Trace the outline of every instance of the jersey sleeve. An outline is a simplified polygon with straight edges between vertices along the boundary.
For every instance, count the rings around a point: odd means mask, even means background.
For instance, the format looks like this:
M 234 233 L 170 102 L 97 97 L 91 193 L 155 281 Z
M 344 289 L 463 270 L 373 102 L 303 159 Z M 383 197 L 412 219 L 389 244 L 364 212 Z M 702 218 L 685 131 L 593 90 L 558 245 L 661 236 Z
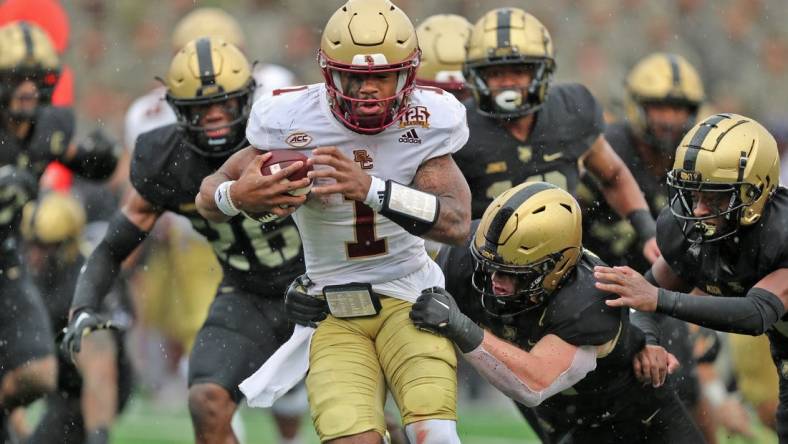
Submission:
M 591 345 L 595 346 L 604 344 L 618 336 L 622 326 L 622 312 L 623 308 L 609 307 L 604 303 L 605 299 L 600 297 L 580 311 L 558 319 L 546 333 L 556 335 L 566 342 L 576 346 Z M 611 294 L 608 298 L 614 298 Z
M 578 84 L 568 84 L 563 86 L 563 93 L 561 99 L 567 116 L 573 116 L 571 130 L 581 142 L 574 146 L 579 151 L 575 154 L 577 158 L 583 155 L 603 133 L 605 129 L 602 106 L 585 86 Z
M 60 160 L 63 158 L 74 135 L 75 125 L 75 116 L 72 108 L 52 107 L 46 107 L 42 109 L 33 138 L 30 144 L 31 150 L 40 153 L 48 153 L 49 158 Z
M 153 131 L 144 133 L 138 136 L 134 149 L 130 166 L 129 178 L 132 185 L 139 194 L 146 200 L 154 206 L 162 208 L 165 206 L 166 197 L 165 192 L 166 187 L 159 184 L 159 176 L 156 171 L 155 165 L 159 164 L 156 158 L 156 154 L 158 150 L 156 142 L 158 131 Z
M 444 273 L 446 290 L 453 296 L 461 311 L 467 315 L 473 312 L 478 304 L 479 298 L 479 294 L 473 287 L 471 283 L 474 268 L 473 259 L 467 246 L 452 246 L 442 248 L 436 260 Z
M 429 153 L 425 156 L 425 160 L 458 152 L 467 143 L 469 136 L 466 107 L 451 94 L 441 91 L 435 91 L 431 88 L 420 88 L 416 90 L 429 102 L 428 108 L 430 113 L 431 127 L 437 132 L 432 136 L 438 139 L 438 143 L 429 144 Z
M 264 125 L 265 119 L 271 110 L 273 101 L 273 95 L 267 94 L 255 102 L 252 108 L 246 129 L 246 137 L 248 142 L 255 148 L 260 149 L 270 145 L 269 140 L 269 136 Z
M 684 262 L 688 250 L 688 246 L 680 225 L 676 219 L 671 213 L 670 207 L 664 207 L 657 219 L 656 238 L 658 246 L 662 256 L 675 274 L 683 279 L 687 279 Z
M 759 241 L 761 248 L 762 262 L 768 267 L 763 272 L 768 272 L 783 268 L 788 268 L 788 231 L 784 228 L 788 226 L 788 190 L 784 187 L 779 187 L 771 202 L 769 202 L 770 212 L 767 216 L 767 220 L 763 222 Z

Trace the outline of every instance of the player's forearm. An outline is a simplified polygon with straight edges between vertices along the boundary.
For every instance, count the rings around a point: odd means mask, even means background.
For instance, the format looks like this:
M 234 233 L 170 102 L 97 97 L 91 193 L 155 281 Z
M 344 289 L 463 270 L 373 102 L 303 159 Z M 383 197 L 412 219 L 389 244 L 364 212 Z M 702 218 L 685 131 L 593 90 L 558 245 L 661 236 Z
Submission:
M 114 331 L 96 331 L 83 339 L 82 347 L 77 359 L 79 369 L 82 376 L 82 400 L 81 404 L 86 432 L 93 432 L 100 429 L 109 429 L 114 421 L 116 415 L 118 402 L 118 384 L 119 377 L 117 365 L 117 355 L 118 351 Z
M 227 221 L 230 217 L 219 210 L 215 198 L 217 188 L 223 183 L 231 179 L 227 177 L 225 173 L 219 171 L 203 179 L 199 192 L 196 197 L 195 202 L 198 212 L 204 217 L 210 221 L 219 223 Z
M 602 182 L 602 191 L 605 199 L 620 217 L 627 219 L 635 229 L 640 240 L 644 241 L 654 237 L 656 233 L 656 224 L 638 185 L 629 169 L 622 163 L 616 167 L 608 180 Z
M 105 296 L 111 288 L 121 268 L 122 263 L 147 236 L 148 232 L 142 230 L 132 223 L 121 211 L 115 213 L 111 220 L 105 236 L 87 260 L 81 271 L 76 284 L 75 293 L 71 308 L 72 312 L 84 307 L 98 309 Z
M 464 358 L 493 385 L 511 398 L 528 406 L 536 406 L 546 399 L 572 386 L 584 378 L 586 374 L 596 368 L 596 352 L 594 347 L 578 347 L 567 365 L 556 365 L 543 358 L 534 355 L 497 338 L 489 332 L 485 332 L 485 338 L 481 345 L 469 353 L 464 354 Z
M 764 333 L 776 322 L 780 319 L 785 312 L 785 307 L 780 299 L 769 291 L 757 287 L 749 290 L 745 297 L 725 296 L 703 297 L 660 289 L 658 294 L 657 311 L 676 318 L 715 330 L 752 335 L 759 335 Z
M 461 198 L 457 196 L 444 196 L 439 198 L 441 211 L 437 221 L 430 231 L 426 233 L 425 238 L 448 244 L 460 245 L 464 245 L 470 233 L 470 195 L 466 202 L 460 202 Z

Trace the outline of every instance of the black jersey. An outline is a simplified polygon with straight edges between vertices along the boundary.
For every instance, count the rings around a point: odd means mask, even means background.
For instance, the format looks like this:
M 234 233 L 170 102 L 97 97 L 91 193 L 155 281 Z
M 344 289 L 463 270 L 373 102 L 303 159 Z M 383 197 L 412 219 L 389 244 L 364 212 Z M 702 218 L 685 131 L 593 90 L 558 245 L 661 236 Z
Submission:
M 55 107 L 40 107 L 36 112 L 31 133 L 26 139 L 20 140 L 5 130 L 0 130 L 0 165 L 14 165 L 31 173 L 36 179 L 40 178 L 49 163 L 55 160 L 60 160 L 65 153 L 74 134 L 75 120 L 73 110 L 69 108 Z
M 721 241 L 695 245 L 686 240 L 682 232 L 682 223 L 671 214 L 670 208 L 663 209 L 657 221 L 657 241 L 662 255 L 672 270 L 688 284 L 696 287 L 712 295 L 743 296 L 763 277 L 780 268 L 788 268 L 788 189 L 779 186 L 771 202 L 767 204 L 759 221 L 751 226 L 742 226 L 736 235 Z
M 468 182 L 472 195 L 472 218 L 480 218 L 491 201 L 504 191 L 526 181 L 547 181 L 574 194 L 579 178 L 578 161 L 604 130 L 602 108 L 593 96 L 584 86 L 577 84 L 561 84 L 552 87 L 543 106 L 535 115 L 535 124 L 526 141 L 522 142 L 514 138 L 497 120 L 482 116 L 476 111 L 474 100 L 466 101 L 468 125 L 470 129 L 469 141 L 462 150 L 454 154 L 454 159 Z
M 605 200 L 599 185 L 591 175 L 585 173 L 578 190 L 578 199 L 583 209 L 584 245 L 593 251 L 598 253 L 605 262 L 616 265 L 627 265 L 642 272 L 651 266 L 644 257 L 637 241 L 637 234 L 631 224 L 626 219 L 621 219 Z M 668 202 L 668 195 L 666 181 L 666 173 L 656 176 L 652 173 L 653 165 L 647 165 L 638 152 L 637 147 L 638 142 L 629 124 L 625 122 L 616 122 L 606 127 L 605 138 L 614 150 L 633 174 L 655 219 Z
M 482 306 L 479 293 L 475 291 L 470 283 L 473 270 L 473 261 L 468 247 L 453 247 L 442 249 L 437 259 L 445 274 L 447 291 L 454 296 L 462 312 L 501 338 L 514 343 L 524 350 L 530 350 L 544 335 L 553 334 L 571 344 L 578 346 L 597 346 L 611 342 L 615 345 L 606 356 L 597 359 L 597 368 L 571 388 L 544 401 L 536 410 L 548 412 L 551 417 L 557 412 L 574 411 L 578 418 L 593 418 L 602 414 L 601 409 L 623 392 L 639 387 L 632 369 L 632 358 L 644 345 L 644 336 L 638 329 L 630 325 L 628 309 L 608 307 L 604 301 L 616 297 L 596 289 L 594 285 L 593 266 L 603 264 L 598 258 L 586 251 L 581 257 L 574 272 L 556 293 L 550 296 L 545 306 L 516 316 L 504 318 L 489 316 Z
M 203 179 L 214 172 L 227 159 L 209 159 L 199 156 L 185 144 L 176 124 L 171 124 L 143 134 L 138 137 L 131 166 L 130 177 L 132 184 L 142 197 L 156 207 L 182 215 L 188 218 L 194 228 L 210 242 L 223 269 L 225 282 L 256 294 L 265 294 L 270 291 L 276 291 L 275 297 L 281 297 L 279 289 L 284 288 L 297 276 L 305 272 L 300 238 L 292 218 L 288 218 L 267 224 L 260 223 L 239 215 L 224 223 L 210 222 L 198 213 L 194 201 Z

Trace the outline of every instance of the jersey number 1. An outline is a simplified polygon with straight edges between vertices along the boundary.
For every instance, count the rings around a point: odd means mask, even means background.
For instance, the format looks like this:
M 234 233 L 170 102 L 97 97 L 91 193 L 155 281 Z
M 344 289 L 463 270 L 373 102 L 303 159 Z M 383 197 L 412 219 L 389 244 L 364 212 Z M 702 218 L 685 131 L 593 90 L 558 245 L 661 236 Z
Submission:
M 361 202 L 353 201 L 354 207 L 354 223 L 353 227 L 356 242 L 346 242 L 346 250 L 348 258 L 355 259 L 365 257 L 381 255 L 387 253 L 387 243 L 385 238 L 381 239 L 377 239 L 375 233 L 375 213 L 370 207 Z

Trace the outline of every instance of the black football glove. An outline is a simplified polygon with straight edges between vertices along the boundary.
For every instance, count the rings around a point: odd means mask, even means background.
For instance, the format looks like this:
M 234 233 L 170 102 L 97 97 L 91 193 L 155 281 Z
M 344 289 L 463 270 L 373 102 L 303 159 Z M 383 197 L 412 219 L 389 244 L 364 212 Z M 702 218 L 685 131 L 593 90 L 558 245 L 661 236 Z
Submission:
M 288 288 L 285 294 L 285 312 L 288 319 L 303 326 L 316 327 L 316 323 L 323 320 L 327 317 L 328 310 L 328 306 L 325 300 L 312 296 L 307 293 L 307 286 L 305 282 L 306 277 L 302 275 L 295 279 Z
M 464 354 L 476 349 L 481 343 L 484 335 L 483 329 L 462 313 L 453 298 L 445 289 L 438 287 L 424 289 L 411 309 L 410 317 L 416 327 L 425 330 L 441 335 L 453 341 Z
M 117 330 L 118 328 L 112 321 L 103 317 L 90 308 L 80 308 L 74 314 L 68 325 L 64 330 L 64 335 L 60 345 L 62 354 L 70 358 L 73 363 L 75 354 L 79 353 L 81 349 L 81 340 L 87 335 L 97 330 L 112 329 Z
M 80 164 L 79 169 L 79 174 L 85 178 L 100 180 L 108 178 L 113 174 L 122 153 L 122 148 L 118 142 L 104 131 L 98 128 L 93 131 L 77 145 L 77 152 L 74 157 L 73 162 Z

